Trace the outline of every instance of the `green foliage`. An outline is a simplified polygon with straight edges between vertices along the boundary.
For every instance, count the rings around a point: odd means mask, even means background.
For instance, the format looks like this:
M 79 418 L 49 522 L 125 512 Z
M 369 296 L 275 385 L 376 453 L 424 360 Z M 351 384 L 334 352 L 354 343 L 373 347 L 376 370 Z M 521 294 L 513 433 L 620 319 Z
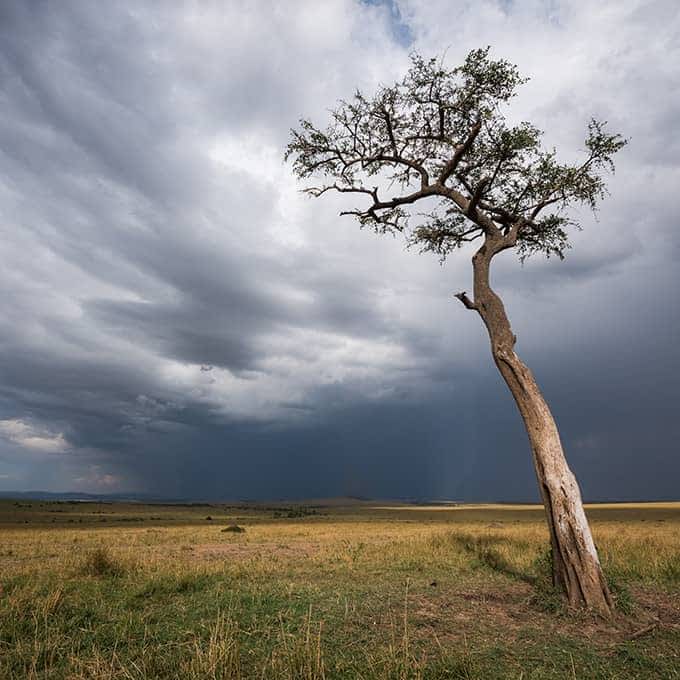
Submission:
M 482 237 L 505 238 L 523 259 L 535 253 L 562 257 L 568 246 L 568 228 L 580 226 L 567 214 L 569 206 L 584 204 L 593 210 L 606 193 L 605 174 L 614 170 L 613 157 L 627 142 L 620 135 L 607 132 L 604 122 L 591 120 L 585 138 L 585 157 L 578 165 L 558 162 L 556 151 L 542 147 L 542 132 L 530 123 L 507 124 L 503 109 L 524 81 L 515 66 L 504 60 L 492 60 L 489 47 L 470 51 L 462 65 L 449 70 L 439 61 L 412 54 L 410 68 L 401 82 L 380 88 L 372 98 L 358 91 L 350 101 L 341 101 L 331 113 L 331 123 L 324 129 L 303 118 L 297 130 L 292 130 L 285 158 L 292 158 L 294 172 L 301 178 L 320 177 L 322 184 L 305 189 L 313 197 L 332 191 L 358 195 L 370 205 L 341 213 L 355 216 L 362 226 L 369 226 L 382 233 L 407 231 L 410 216 L 407 206 L 420 201 L 438 205 L 419 215 L 419 224 L 407 234 L 408 243 L 444 258 L 456 248 Z M 380 186 L 399 187 L 401 194 L 388 200 L 380 196 Z

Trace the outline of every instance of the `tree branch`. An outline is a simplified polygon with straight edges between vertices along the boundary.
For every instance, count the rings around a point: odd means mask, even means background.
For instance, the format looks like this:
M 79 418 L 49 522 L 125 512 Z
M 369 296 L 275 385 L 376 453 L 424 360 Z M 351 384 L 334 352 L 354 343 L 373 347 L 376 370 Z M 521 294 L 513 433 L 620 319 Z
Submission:
M 454 297 L 458 298 L 461 302 L 467 309 L 474 310 L 478 310 L 477 305 L 472 301 L 470 299 L 465 291 L 464 291 L 454 294 Z
M 527 223 L 524 218 L 520 218 L 512 224 L 508 233 L 505 237 L 507 243 L 507 247 L 512 247 L 516 244 L 520 231 L 525 225 Z
M 475 188 L 467 207 L 466 212 L 467 216 L 474 220 L 477 215 L 477 206 L 479 203 L 489 179 L 485 177 L 483 177 Z
M 411 204 L 422 198 L 438 194 L 436 186 L 426 186 L 420 190 L 404 196 L 395 197 L 389 201 L 381 201 L 377 200 L 377 190 L 373 192 L 363 189 L 355 189 L 361 193 L 368 193 L 374 196 L 374 203 L 366 211 L 343 211 L 339 215 L 354 215 L 364 219 L 374 219 L 379 220 L 379 216 L 375 212 L 381 210 L 388 210 L 396 208 L 402 205 Z M 352 191 L 350 188 L 345 191 Z
M 461 145 L 457 147 L 456 151 L 451 159 L 444 167 L 438 179 L 439 183 L 444 184 L 454 171 L 464 156 L 469 150 L 474 142 L 482 127 L 482 122 L 480 118 L 471 128 L 466 139 Z
M 303 191 L 314 197 L 318 197 L 329 191 L 336 191 L 342 193 L 361 193 L 369 195 L 373 198 L 375 202 L 378 202 L 377 187 L 370 189 L 364 187 L 352 186 L 343 187 L 336 184 L 334 184 L 321 187 L 308 187 Z
M 391 146 L 395 157 L 399 156 L 390 115 L 386 108 L 383 106 L 382 112 L 384 117 Z

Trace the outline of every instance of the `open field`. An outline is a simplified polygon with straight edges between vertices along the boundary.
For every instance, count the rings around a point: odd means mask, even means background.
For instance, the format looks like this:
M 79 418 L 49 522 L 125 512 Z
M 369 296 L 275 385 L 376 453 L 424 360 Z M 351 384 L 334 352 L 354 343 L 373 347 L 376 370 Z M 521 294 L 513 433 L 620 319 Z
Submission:
M 296 506 L 152 505 L 0 501 L 0 678 L 140 679 L 144 678 L 387 679 L 583 679 L 680 678 L 680 503 L 589 505 L 588 509 L 597 543 L 620 605 L 617 619 L 604 623 L 586 614 L 567 615 L 547 584 L 547 533 L 538 506 L 409 506 L 376 504 Z M 238 524 L 245 532 L 223 531 L 229 524 Z

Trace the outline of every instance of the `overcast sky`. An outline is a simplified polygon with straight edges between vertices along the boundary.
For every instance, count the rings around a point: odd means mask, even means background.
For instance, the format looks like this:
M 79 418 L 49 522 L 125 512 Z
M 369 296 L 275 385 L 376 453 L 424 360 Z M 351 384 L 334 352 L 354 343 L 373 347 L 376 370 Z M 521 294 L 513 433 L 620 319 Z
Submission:
M 402 77 L 412 49 L 456 66 L 470 49 L 491 44 L 493 56 L 510 59 L 530 79 L 513 102 L 511 116 L 535 122 L 566 159 L 578 157 L 589 117 L 600 117 L 628 138 L 597 219 L 585 212 L 565 262 L 537 259 L 522 266 L 510 252 L 495 260 L 494 284 L 506 301 L 522 358 L 532 367 L 554 410 L 567 453 L 587 499 L 680 498 L 679 294 L 680 290 L 680 15 L 676 0 L 565 1 L 327 0 L 184 2 L 2 0 L 0 12 L 0 490 L 132 491 L 188 498 L 303 498 L 345 495 L 493 500 L 537 499 L 526 435 L 512 400 L 494 367 L 481 321 L 451 297 L 471 284 L 470 252 L 458 252 L 442 267 L 435 257 L 405 250 L 401 240 L 373 235 L 337 213 L 352 207 L 343 196 L 305 197 L 282 157 L 291 129 L 303 115 L 322 125 L 336 100 Z

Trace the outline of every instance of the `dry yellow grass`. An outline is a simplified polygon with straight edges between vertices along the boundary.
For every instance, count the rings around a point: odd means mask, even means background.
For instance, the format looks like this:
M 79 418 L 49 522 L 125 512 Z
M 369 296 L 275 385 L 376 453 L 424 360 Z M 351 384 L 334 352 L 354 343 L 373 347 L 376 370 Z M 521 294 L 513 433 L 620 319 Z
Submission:
M 268 571 L 282 565 L 303 568 L 305 564 L 361 563 L 366 566 L 416 559 L 424 563 L 454 565 L 467 557 L 462 553 L 456 560 L 448 544 L 450 536 L 476 536 L 494 544 L 501 555 L 518 570 L 528 569 L 546 548 L 548 537 L 538 506 L 476 506 L 454 507 L 380 506 L 364 508 L 360 511 L 351 508 L 335 510 L 333 514 L 292 521 L 271 520 L 256 510 L 240 520 L 248 527 L 244 534 L 227 534 L 219 531 L 234 515 L 212 511 L 212 521 L 207 522 L 195 511 L 192 524 L 184 517 L 176 524 L 148 520 L 141 526 L 110 523 L 104 526 L 92 522 L 76 529 L 67 524 L 56 528 L 46 524 L 31 526 L 5 522 L 5 528 L 0 528 L 0 557 L 4 575 L 70 572 L 85 552 L 105 545 L 124 561 L 149 571 L 200 565 L 206 568 L 220 568 L 223 557 Z M 614 504 L 589 507 L 598 514 L 592 521 L 595 538 L 606 565 L 619 573 L 652 580 L 663 577 L 664 572 L 680 562 L 680 503 Z M 618 519 L 626 511 L 634 513 L 625 519 Z
M 680 642 L 680 503 L 591 505 L 588 510 L 605 568 L 617 583 L 622 605 L 629 615 L 603 627 L 593 619 L 557 615 L 536 600 L 536 579 L 541 579 L 548 537 L 539 506 L 339 506 L 314 508 L 202 507 L 27 503 L 0 503 L 0 678 L 171 678 L 173 663 L 188 678 L 294 678 L 518 677 L 527 670 L 513 655 L 521 644 L 543 660 L 525 677 L 556 678 L 566 666 L 560 650 L 569 648 L 576 665 L 596 678 L 616 678 L 625 664 L 610 651 L 627 648 L 629 637 L 658 617 L 655 644 L 643 654 L 649 668 L 632 677 L 673 677 L 676 662 L 669 651 Z M 221 531 L 232 522 L 245 527 L 244 534 Z

